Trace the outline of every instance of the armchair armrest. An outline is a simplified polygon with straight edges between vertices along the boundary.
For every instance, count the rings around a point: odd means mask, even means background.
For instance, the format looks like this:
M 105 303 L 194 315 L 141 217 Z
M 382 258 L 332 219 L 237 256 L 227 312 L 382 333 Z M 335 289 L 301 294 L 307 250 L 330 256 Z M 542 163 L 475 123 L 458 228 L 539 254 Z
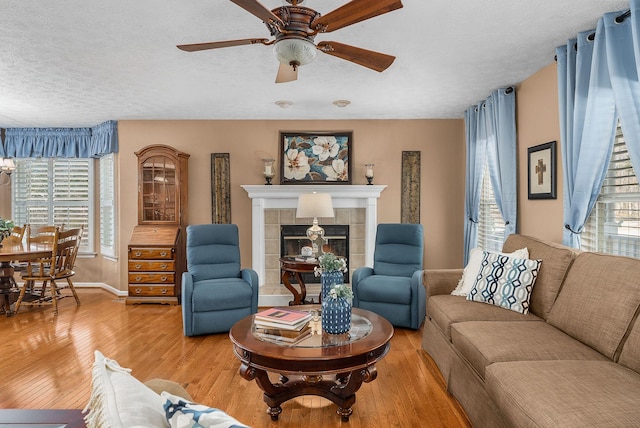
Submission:
M 192 326 L 192 316 L 191 318 L 192 309 L 191 305 L 193 292 L 193 276 L 190 272 L 186 271 L 182 275 L 181 306 L 183 322 L 183 332 L 185 336 L 191 336 L 193 331 Z
M 430 296 L 444 294 L 450 294 L 456 287 L 462 275 L 463 269 L 430 269 L 428 270 L 424 270 L 423 279 L 423 284 L 426 289 L 427 300 Z
M 373 275 L 373 268 L 369 267 L 360 267 L 355 270 L 352 275 L 352 283 L 354 287 L 355 287 L 358 282 L 367 277 Z
M 369 267 L 360 267 L 355 270 L 352 275 L 352 279 L 353 303 L 353 307 L 359 307 L 360 303 L 358 291 L 358 284 L 365 278 L 373 275 L 373 268 Z
M 247 268 L 244 269 L 241 269 L 241 275 L 242 279 L 251 285 L 252 289 L 252 300 L 251 305 L 252 309 L 252 313 L 257 313 L 258 301 L 259 281 L 257 273 L 255 270 Z

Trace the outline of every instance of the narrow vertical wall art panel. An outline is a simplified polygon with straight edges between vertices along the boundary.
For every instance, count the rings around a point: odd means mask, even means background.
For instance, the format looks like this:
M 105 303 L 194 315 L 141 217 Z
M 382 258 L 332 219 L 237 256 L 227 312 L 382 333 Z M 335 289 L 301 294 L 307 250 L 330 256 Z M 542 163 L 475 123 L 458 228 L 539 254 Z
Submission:
M 231 224 L 230 187 L 230 160 L 229 153 L 211 153 L 211 182 L 212 204 L 212 223 Z
M 401 222 L 404 223 L 420 224 L 420 196 L 421 174 L 420 151 L 402 151 L 402 166 L 401 189 L 402 193 L 401 200 Z

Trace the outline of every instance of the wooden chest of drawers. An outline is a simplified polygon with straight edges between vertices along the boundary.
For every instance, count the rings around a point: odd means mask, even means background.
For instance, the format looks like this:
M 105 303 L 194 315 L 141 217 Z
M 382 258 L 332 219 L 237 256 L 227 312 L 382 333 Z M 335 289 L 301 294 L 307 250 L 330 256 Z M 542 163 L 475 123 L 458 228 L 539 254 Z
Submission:
M 157 303 L 180 304 L 181 282 L 181 277 L 186 268 L 184 252 L 184 242 L 182 230 L 179 226 L 168 226 L 140 225 L 134 229 L 128 248 L 128 291 L 127 304 L 140 303 Z

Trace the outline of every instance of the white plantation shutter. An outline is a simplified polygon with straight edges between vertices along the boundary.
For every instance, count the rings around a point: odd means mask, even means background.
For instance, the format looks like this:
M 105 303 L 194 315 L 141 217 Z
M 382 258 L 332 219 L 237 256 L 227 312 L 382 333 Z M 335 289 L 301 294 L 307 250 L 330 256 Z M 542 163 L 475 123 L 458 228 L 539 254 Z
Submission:
M 594 251 L 640 258 L 640 186 L 629 156 L 621 127 L 618 125 L 612 156 L 606 176 L 597 201 L 585 225 L 581 238 L 582 249 L 589 251 Z
M 13 211 L 12 216 L 15 224 L 24 224 L 28 223 L 37 224 L 49 224 L 49 168 L 47 159 L 15 159 L 16 167 L 12 177 L 12 197 L 13 202 L 12 207 Z
M 16 159 L 16 169 L 13 174 L 12 195 L 12 216 L 15 224 L 50 225 L 60 225 L 64 224 L 66 229 L 84 227 L 84 231 L 81 247 L 81 252 L 93 252 L 93 230 L 92 209 L 93 163 L 92 159 L 41 158 L 33 159 Z
M 505 224 L 496 202 L 492 187 L 487 163 L 485 165 L 483 173 L 478 225 L 478 237 L 477 246 L 485 250 L 497 251 L 501 251 L 504 240 Z
M 115 194 L 114 190 L 115 184 L 114 163 L 114 154 L 110 154 L 101 157 L 99 163 L 99 176 L 100 183 L 99 187 L 100 199 L 100 245 L 102 255 L 110 257 L 116 257 L 115 236 Z

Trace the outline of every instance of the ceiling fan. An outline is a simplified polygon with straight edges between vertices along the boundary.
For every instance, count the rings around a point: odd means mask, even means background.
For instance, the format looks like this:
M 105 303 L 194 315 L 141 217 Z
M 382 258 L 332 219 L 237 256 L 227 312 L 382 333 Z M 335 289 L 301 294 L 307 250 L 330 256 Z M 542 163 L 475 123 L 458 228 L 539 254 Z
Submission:
M 403 7 L 401 0 L 353 0 L 323 16 L 317 11 L 299 5 L 305 0 L 285 0 L 290 4 L 269 10 L 257 0 L 231 0 L 231 1 L 262 20 L 267 27 L 273 39 L 255 38 L 203 43 L 178 45 L 179 49 L 190 52 L 251 44 L 273 45 L 275 54 L 280 63 L 276 83 L 287 82 L 297 80 L 298 68 L 311 62 L 315 57 L 318 50 L 327 54 L 341 58 L 380 72 L 388 68 L 396 57 L 332 41 L 324 41 L 314 44 L 316 34 L 331 32 L 342 28 Z

